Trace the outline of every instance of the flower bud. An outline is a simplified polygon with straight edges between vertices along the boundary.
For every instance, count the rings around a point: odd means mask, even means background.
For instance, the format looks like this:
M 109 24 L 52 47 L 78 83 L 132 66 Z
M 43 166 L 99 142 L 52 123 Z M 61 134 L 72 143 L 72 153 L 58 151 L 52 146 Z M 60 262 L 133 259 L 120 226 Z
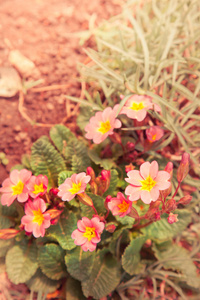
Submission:
M 108 202 L 110 202 L 112 198 L 112 196 L 108 195 L 105 200 L 104 203 L 104 207 L 107 209 L 105 210 L 109 210 L 108 206 Z
M 98 187 L 95 181 L 91 181 L 90 184 L 90 189 L 93 194 L 97 195 L 98 193 Z
M 79 193 L 81 194 L 77 194 L 77 196 L 81 203 L 82 203 L 88 206 L 93 207 L 93 202 L 91 198 L 85 193 Z
M 131 207 L 131 210 L 129 214 L 127 215 L 135 219 L 139 219 L 140 218 L 138 213 L 136 209 L 133 207 Z
M 170 212 L 176 209 L 177 208 L 177 204 L 175 200 L 173 199 L 169 199 L 166 203 L 166 207 L 165 205 L 166 209 L 166 212 Z
M 189 166 L 190 156 L 187 152 L 183 153 L 181 162 L 177 171 L 177 179 L 179 183 L 182 182 L 187 175 L 189 171 Z
M 163 129 L 161 127 L 157 126 L 151 126 L 150 128 L 146 129 L 146 135 L 149 142 L 152 143 L 156 141 L 157 141 L 163 137 L 164 133 Z
M 116 227 L 117 226 L 113 223 L 107 223 L 105 226 L 105 230 L 111 233 L 113 233 L 115 231 Z
M 131 142 L 128 141 L 126 145 L 127 146 L 125 146 L 128 151 L 133 151 L 135 147 L 135 144 Z
M 51 188 L 49 191 L 49 193 L 54 194 L 52 195 L 57 196 L 57 194 L 59 191 L 59 189 L 57 188 Z
M 12 228 L 8 228 L 4 229 L 1 229 L 0 232 L 0 239 L 7 240 L 15 237 L 20 231 L 21 230 L 17 230 Z
M 131 162 L 130 164 L 125 166 L 125 170 L 127 174 L 129 171 L 136 169 L 135 168 L 132 164 Z
M 91 176 L 91 180 L 94 181 L 96 177 L 95 174 L 95 173 L 92 167 L 87 167 L 86 174 L 87 175 Z
M 168 217 L 168 223 L 170 224 L 174 224 L 172 223 L 178 222 L 178 217 L 177 219 L 178 214 L 176 214 L 170 213 Z
M 165 171 L 169 173 L 170 175 L 170 180 L 172 179 L 173 173 L 173 164 L 172 162 L 168 162 L 164 170 Z M 160 193 L 164 199 L 171 193 L 172 185 L 169 185 L 171 186 L 167 189 L 162 191 L 160 191 Z
M 50 214 L 52 220 L 53 219 L 58 218 L 63 211 L 64 210 L 59 210 L 55 208 L 53 208 L 46 211 Z
M 187 205 L 191 202 L 192 198 L 192 196 L 191 195 L 187 195 L 183 197 L 176 203 L 178 204 Z
M 111 136 L 110 134 L 110 138 L 113 143 L 121 144 L 122 142 L 121 141 L 121 137 L 118 133 L 114 132 Z
M 144 245 L 147 249 L 148 248 L 152 245 L 152 243 L 151 239 L 147 239 Z

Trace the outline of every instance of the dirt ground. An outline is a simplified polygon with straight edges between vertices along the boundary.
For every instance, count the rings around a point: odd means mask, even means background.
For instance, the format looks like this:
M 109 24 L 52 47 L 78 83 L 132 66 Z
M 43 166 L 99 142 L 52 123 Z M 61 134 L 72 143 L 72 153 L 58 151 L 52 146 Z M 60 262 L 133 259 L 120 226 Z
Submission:
M 48 134 L 51 124 L 63 123 L 73 129 L 75 125 L 75 120 L 69 111 L 73 111 L 74 105 L 66 101 L 65 95 L 80 96 L 81 90 L 81 85 L 75 79 L 78 75 L 76 67 L 78 61 L 83 63 L 86 58 L 83 48 L 92 45 L 93 41 L 85 42 L 87 43 L 80 47 L 79 40 L 73 33 L 88 29 L 89 23 L 91 17 L 95 18 L 95 24 L 99 24 L 101 21 L 121 12 L 123 0 L 94 0 L 96 1 L 80 0 L 0 0 L 0 67 L 11 67 L 10 53 L 14 50 L 19 50 L 21 54 L 28 58 L 31 62 L 35 64 L 35 70 L 30 74 L 24 74 L 20 72 L 21 79 L 26 81 L 43 79 L 43 83 L 33 89 L 30 89 L 21 99 L 19 93 L 10 98 L 0 97 L 0 152 L 4 152 L 10 162 L 5 166 L 0 163 L 0 183 L 6 178 L 11 167 L 16 163 L 20 163 L 22 154 L 30 152 L 31 144 L 43 134 Z M 30 125 L 30 121 L 41 123 L 40 126 Z M 22 104 L 25 115 L 21 114 L 19 108 Z

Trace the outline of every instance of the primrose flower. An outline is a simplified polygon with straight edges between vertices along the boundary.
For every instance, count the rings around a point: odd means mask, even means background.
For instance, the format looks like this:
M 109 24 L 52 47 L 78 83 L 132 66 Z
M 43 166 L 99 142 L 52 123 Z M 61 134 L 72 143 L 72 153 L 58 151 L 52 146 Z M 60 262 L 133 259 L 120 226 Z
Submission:
M 51 217 L 49 213 L 44 211 L 46 211 L 46 205 L 43 199 L 39 198 L 37 198 L 32 201 L 30 199 L 25 205 L 25 216 L 22 217 L 21 221 L 22 225 L 24 225 L 26 231 L 30 233 L 32 232 L 35 238 L 36 237 L 37 238 L 41 236 L 42 238 L 45 234 L 45 229 L 49 227 L 51 223 L 50 222 Z
M 23 202 L 27 201 L 29 196 L 28 191 L 27 184 L 32 175 L 31 171 L 25 170 L 27 169 L 23 169 L 21 170 L 14 170 L 10 173 L 10 177 L 4 180 L 2 184 L 2 188 L 0 188 L 0 192 L 4 194 L 1 197 L 1 201 L 2 205 L 5 205 L 10 206 L 14 201 L 16 198 L 19 202 Z
M 85 136 L 88 139 L 92 139 L 95 144 L 99 144 L 100 143 L 108 137 L 108 136 L 113 134 L 113 130 L 116 128 L 120 128 L 121 126 L 121 121 L 115 118 L 118 107 L 117 104 L 113 110 L 111 107 L 108 107 L 101 112 L 98 112 L 90 119 L 89 124 L 86 125 L 85 130 L 87 132 Z
M 91 180 L 91 176 L 85 174 L 87 173 L 84 172 L 82 172 L 78 174 L 73 174 L 71 177 L 66 179 L 63 184 L 62 184 L 58 187 L 59 191 L 57 195 L 62 198 L 63 201 L 69 201 L 73 199 L 77 194 L 80 194 L 84 192 L 86 188 L 87 183 Z
M 136 119 L 138 121 L 142 121 L 146 117 L 147 111 L 147 110 L 152 109 L 154 108 L 156 111 L 160 111 L 160 107 L 156 104 L 152 103 L 152 98 L 148 96 L 142 95 L 133 95 L 129 98 L 128 99 L 120 112 L 120 114 L 126 114 L 128 117 L 132 119 Z
M 83 251 L 88 251 L 89 249 L 90 253 L 96 249 L 97 242 L 98 244 L 101 240 L 100 235 L 103 231 L 105 226 L 103 222 L 100 221 L 99 217 L 93 217 L 91 220 L 86 217 L 83 217 L 81 221 L 80 219 L 77 224 L 78 229 L 74 230 L 71 236 L 75 241 L 73 242 L 77 245 L 82 247 Z
M 146 130 L 146 134 L 148 141 L 152 143 L 153 142 L 157 141 L 162 138 L 162 137 L 164 134 L 164 133 L 163 129 L 158 126 L 153 126 L 147 129 Z
M 47 190 L 48 183 L 48 179 L 47 176 L 43 175 L 40 175 L 36 176 L 32 176 L 29 181 L 27 185 L 29 191 L 29 195 L 33 198 L 38 198 L 36 197 L 41 196 L 45 194 Z
M 107 205 L 109 209 L 112 213 L 114 216 L 119 215 L 120 217 L 124 217 L 126 215 L 130 213 L 132 205 L 132 202 L 130 200 L 126 199 L 124 195 L 120 192 L 118 192 L 117 197 L 118 198 L 111 198 Z
M 170 187 L 171 183 L 169 182 L 170 176 L 169 172 L 163 171 L 158 171 L 158 163 L 155 161 L 151 162 L 153 163 L 146 162 L 141 165 L 139 171 L 137 170 L 133 170 L 127 173 L 127 174 L 129 178 L 124 179 L 132 185 L 127 186 L 125 190 L 125 194 L 128 195 L 130 200 L 133 201 L 137 200 L 141 198 L 141 199 L 144 203 L 149 204 L 153 201 L 155 201 L 158 199 L 160 190 L 164 190 Z

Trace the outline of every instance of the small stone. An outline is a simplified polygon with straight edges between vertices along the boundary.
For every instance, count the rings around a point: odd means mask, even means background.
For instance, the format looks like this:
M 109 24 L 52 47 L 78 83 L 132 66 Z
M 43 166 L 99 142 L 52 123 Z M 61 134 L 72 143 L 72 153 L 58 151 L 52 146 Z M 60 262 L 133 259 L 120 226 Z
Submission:
M 46 107 L 48 108 L 46 109 L 53 110 L 54 109 L 54 105 L 51 103 L 47 103 Z
M 22 88 L 21 79 L 19 75 L 15 69 L 11 67 L 0 67 L 0 97 L 7 97 L 9 98 L 15 96 Z

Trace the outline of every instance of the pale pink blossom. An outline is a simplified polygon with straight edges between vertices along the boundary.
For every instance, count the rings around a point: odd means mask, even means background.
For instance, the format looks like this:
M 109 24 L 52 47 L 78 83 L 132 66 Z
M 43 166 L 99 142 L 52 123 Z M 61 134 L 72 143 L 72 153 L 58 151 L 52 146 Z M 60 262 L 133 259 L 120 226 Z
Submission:
M 168 217 L 168 223 L 171 224 L 172 224 L 179 221 L 177 217 L 178 217 L 178 214 L 176 214 L 170 213 Z
M 146 134 L 148 141 L 152 143 L 153 142 L 157 141 L 163 137 L 164 133 L 163 129 L 161 127 L 157 126 L 151 126 L 150 128 L 146 129 Z
M 38 198 L 36 197 L 41 196 L 45 194 L 47 190 L 48 183 L 48 179 L 47 176 L 43 175 L 40 175 L 36 176 L 32 176 L 29 181 L 27 185 L 29 191 L 29 195 L 33 198 Z
M 120 128 L 121 126 L 121 121 L 117 119 L 116 120 L 116 115 L 118 107 L 118 105 L 116 105 L 113 109 L 110 107 L 108 107 L 102 111 L 97 112 L 94 116 L 90 118 L 89 124 L 86 125 L 85 130 L 87 132 L 85 136 L 88 139 L 92 139 L 95 144 L 99 144 L 100 143 L 104 140 L 110 135 L 111 135 L 115 132 L 112 131 L 116 128 Z
M 105 226 L 103 222 L 101 222 L 99 217 L 95 216 L 91 220 L 86 217 L 83 217 L 81 221 L 80 219 L 77 224 L 78 229 L 74 230 L 71 236 L 75 241 L 73 242 L 77 245 L 82 247 L 83 251 L 87 251 L 89 250 L 91 252 L 95 250 L 97 245 L 100 241 L 101 240 L 100 235 L 103 231 Z
M 51 217 L 48 212 L 44 212 L 46 211 L 46 205 L 43 199 L 39 198 L 37 198 L 32 201 L 33 200 L 29 200 L 25 205 L 25 216 L 23 216 L 21 220 L 21 224 L 24 225 L 24 228 L 26 232 L 31 233 L 37 238 L 41 236 L 42 238 L 45 234 L 45 229 L 49 227 L 51 224 L 50 219 L 51 221 Z
M 124 217 L 126 215 L 130 213 L 132 205 L 132 202 L 128 199 L 126 199 L 124 195 L 120 192 L 118 192 L 116 198 L 111 198 L 109 202 L 107 204 L 109 209 L 112 213 L 114 216 L 119 215 L 120 217 Z
M 158 199 L 160 191 L 164 190 L 170 187 L 171 184 L 169 180 L 170 179 L 170 175 L 168 172 L 164 171 L 158 171 L 158 163 L 155 161 L 151 162 L 153 163 L 146 162 L 141 165 L 139 171 L 137 170 L 133 170 L 127 173 L 127 174 L 129 178 L 124 179 L 130 184 L 130 185 L 126 187 L 125 192 L 126 195 L 130 196 L 129 200 L 134 201 L 140 199 L 145 203 L 148 204 Z
M 160 107 L 157 104 L 153 103 L 152 102 L 152 98 L 148 96 L 144 95 L 133 95 L 128 98 L 125 104 L 120 112 L 120 114 L 126 114 L 129 118 L 134 119 L 135 119 L 138 121 L 142 121 L 146 117 L 147 111 L 147 110 L 152 109 L 154 108 L 156 111 L 160 111 Z
M 63 201 L 69 201 L 73 199 L 77 194 L 80 194 L 84 192 L 86 188 L 87 183 L 91 180 L 91 176 L 85 174 L 87 173 L 84 172 L 82 172 L 78 174 L 73 174 L 71 177 L 66 179 L 63 184 L 62 184 L 58 187 L 59 191 L 57 195 L 62 198 Z
M 25 170 L 27 169 L 23 169 L 21 170 L 14 170 L 10 173 L 10 177 L 4 180 L 2 184 L 2 188 L 0 188 L 0 192 L 3 193 L 1 197 L 1 201 L 2 205 L 5 205 L 10 206 L 14 201 L 16 198 L 19 202 L 23 202 L 27 201 L 29 196 L 28 191 L 27 184 L 32 175 L 31 171 Z

